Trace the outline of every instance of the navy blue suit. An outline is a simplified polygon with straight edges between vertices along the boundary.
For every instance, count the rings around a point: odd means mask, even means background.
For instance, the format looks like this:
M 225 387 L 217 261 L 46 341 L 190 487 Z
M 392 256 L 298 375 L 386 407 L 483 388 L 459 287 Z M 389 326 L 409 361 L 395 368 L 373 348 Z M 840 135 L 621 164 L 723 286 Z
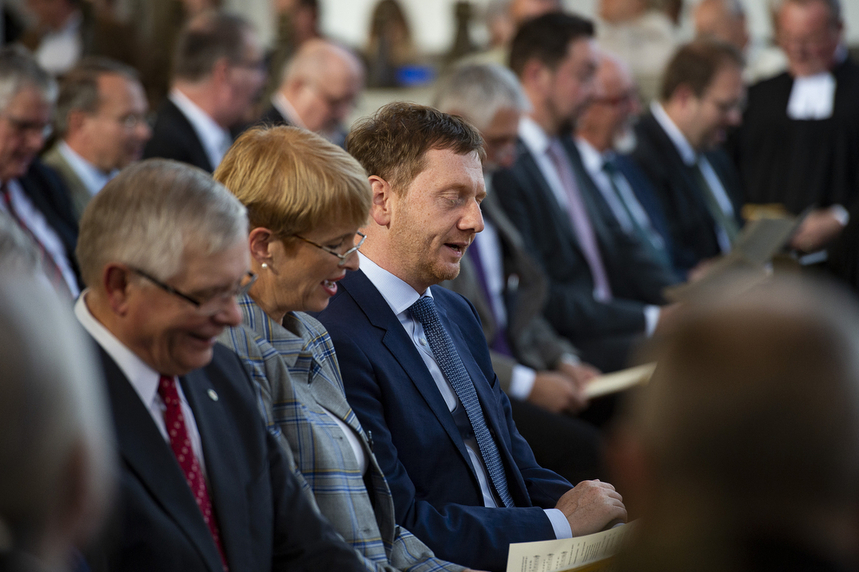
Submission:
M 431 288 L 442 324 L 451 337 L 474 384 L 484 415 L 502 458 L 510 492 L 517 508 L 486 508 L 462 438 L 442 396 L 414 344 L 378 290 L 360 270 L 340 281 L 341 289 L 319 317 L 332 337 L 344 380 L 347 397 L 365 429 L 373 433 L 374 452 L 389 483 L 394 500 L 397 521 L 425 542 L 439 557 L 471 567 L 492 570 L 504 570 L 509 543 L 553 539 L 554 531 L 542 508 L 553 508 L 560 497 L 572 487 L 569 482 L 537 464 L 530 448 L 514 427 L 508 398 L 504 394 L 493 371 L 486 342 L 475 309 L 465 298 L 441 287 Z
M 179 378 L 200 432 L 207 471 L 209 493 L 220 531 L 221 541 L 231 572 L 277 571 L 364 570 L 354 551 L 314 509 L 276 441 L 266 430 L 258 412 L 252 386 L 238 357 L 223 346 L 215 345 L 212 363 Z M 87 556 L 94 571 L 222 572 L 223 568 L 215 544 L 172 450 L 159 432 L 147 408 L 114 360 L 101 348 L 101 357 L 115 429 L 120 466 L 117 512 L 106 543 Z

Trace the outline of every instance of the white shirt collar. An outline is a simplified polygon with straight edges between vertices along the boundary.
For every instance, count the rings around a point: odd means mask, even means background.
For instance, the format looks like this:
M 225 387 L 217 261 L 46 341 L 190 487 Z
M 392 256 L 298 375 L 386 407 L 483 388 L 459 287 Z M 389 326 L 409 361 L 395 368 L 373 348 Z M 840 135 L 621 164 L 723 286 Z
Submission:
M 86 187 L 90 194 L 95 195 L 119 172 L 116 170 L 106 173 L 99 169 L 75 152 L 65 141 L 61 141 L 58 146 L 58 150 Z
M 307 128 L 294 108 L 288 100 L 282 93 L 278 91 L 271 98 L 272 105 L 292 124 L 297 127 Z
M 410 308 L 422 295 L 414 290 L 410 285 L 395 275 L 379 266 L 359 251 L 360 268 L 381 294 L 396 316 Z M 423 295 L 432 296 L 429 287 Z
M 660 104 L 655 101 L 651 103 L 651 112 L 656 120 L 676 147 L 684 163 L 691 166 L 697 163 L 697 154 L 681 131 L 671 119 Z
M 176 105 L 189 121 L 197 134 L 212 164 L 213 169 L 217 167 L 232 142 L 231 136 L 228 130 L 222 127 L 183 93 L 174 87 L 170 92 L 169 99 Z
M 85 298 L 89 292 L 87 288 L 79 297 L 74 307 L 74 311 L 78 320 L 86 330 L 115 362 L 134 388 L 142 401 L 148 408 L 156 398 L 160 378 L 160 374 L 143 361 L 117 338 L 93 316 L 85 302 Z
M 521 139 L 533 156 L 541 156 L 547 153 L 551 143 L 551 139 L 545 132 L 540 125 L 529 116 L 525 115 L 520 119 L 518 134 Z
M 591 175 L 601 172 L 604 164 L 608 157 L 608 153 L 603 154 L 594 148 L 592 144 L 585 139 L 580 137 L 576 137 L 575 142 L 580 154 L 584 166 Z

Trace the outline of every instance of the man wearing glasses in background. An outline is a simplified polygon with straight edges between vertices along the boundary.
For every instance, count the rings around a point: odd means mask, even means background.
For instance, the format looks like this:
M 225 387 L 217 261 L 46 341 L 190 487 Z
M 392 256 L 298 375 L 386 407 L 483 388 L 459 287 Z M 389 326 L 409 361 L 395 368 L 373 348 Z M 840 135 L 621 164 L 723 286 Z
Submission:
M 0 212 L 11 217 L 40 250 L 42 268 L 56 290 L 71 301 L 79 292 L 77 268 L 74 259 L 74 250 L 77 237 L 77 225 L 67 190 L 58 176 L 39 162 L 37 156 L 50 132 L 50 124 L 57 95 L 56 83 L 35 61 L 29 53 L 19 48 L 6 48 L 0 51 L 0 167 Z
M 74 306 L 77 318 L 99 346 L 116 433 L 121 466 L 119 504 L 107 551 L 88 555 L 93 570 L 205 572 L 268 570 L 362 570 L 355 553 L 314 510 L 275 439 L 268 434 L 259 415 L 251 384 L 237 356 L 215 342 L 224 328 L 242 322 L 235 296 L 246 293 L 256 277 L 249 272 L 246 209 L 221 185 L 199 170 L 172 161 L 150 160 L 129 167 L 105 186 L 84 211 L 77 253 L 87 288 Z
M 62 79 L 55 122 L 58 141 L 44 155 L 44 162 L 59 172 L 70 192 L 76 217 L 78 221 L 87 203 L 121 169 L 141 158 L 144 145 L 152 135 L 145 119 L 149 107 L 136 70 L 123 64 L 104 58 L 89 58 L 78 64 Z
M 742 190 L 739 175 L 729 157 L 720 147 L 728 129 L 740 125 L 746 92 L 742 77 L 743 57 L 735 47 L 718 41 L 699 40 L 681 47 L 669 63 L 663 75 L 660 100 L 654 103 L 636 127 L 637 145 L 631 156 L 651 182 L 666 217 L 673 250 L 673 266 L 679 272 L 691 272 L 703 261 L 729 251 L 741 225 L 740 212 Z

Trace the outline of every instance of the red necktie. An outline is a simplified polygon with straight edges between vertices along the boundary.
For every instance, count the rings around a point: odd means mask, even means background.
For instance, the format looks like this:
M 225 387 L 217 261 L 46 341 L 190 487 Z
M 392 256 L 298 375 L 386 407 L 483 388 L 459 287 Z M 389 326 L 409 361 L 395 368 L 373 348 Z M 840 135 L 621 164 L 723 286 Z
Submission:
M 158 392 L 166 407 L 164 418 L 169 437 L 172 450 L 179 464 L 217 547 L 223 564 L 224 570 L 228 572 L 228 567 L 221 543 L 217 522 L 212 512 L 212 508 L 206 485 L 199 462 L 193 451 L 181 408 L 181 404 L 174 377 L 161 376 L 159 381 Z

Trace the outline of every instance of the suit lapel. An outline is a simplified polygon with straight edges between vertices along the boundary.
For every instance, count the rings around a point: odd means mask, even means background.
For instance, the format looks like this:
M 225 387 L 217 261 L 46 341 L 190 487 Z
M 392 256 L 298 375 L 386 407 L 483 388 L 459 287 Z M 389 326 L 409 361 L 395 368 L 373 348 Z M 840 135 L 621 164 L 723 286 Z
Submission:
M 172 519 L 198 552 L 202 560 L 206 562 L 212 572 L 222 572 L 222 565 L 212 538 L 179 465 L 166 441 L 156 427 L 148 410 L 115 362 L 99 347 L 104 367 L 121 457 L 130 470 L 149 492 L 153 500 L 168 517 Z
M 535 183 L 538 188 L 534 198 L 542 201 L 545 208 L 541 211 L 553 219 L 551 226 L 562 230 L 565 239 L 579 251 L 580 256 L 583 256 L 577 237 L 572 227 L 572 223 L 566 207 L 560 204 L 548 184 L 535 160 L 525 145 L 520 143 L 520 155 L 517 165 L 521 165 L 525 175 L 520 184 L 526 189 L 534 189 Z
M 163 108 L 168 118 L 168 122 L 172 122 L 178 130 L 187 134 L 186 142 L 191 146 L 188 150 L 194 156 L 194 160 L 197 165 L 211 173 L 215 170 L 214 169 L 198 135 L 192 124 L 177 106 L 170 99 L 165 99 Z
M 249 554 L 250 546 L 246 544 L 249 537 L 246 532 L 250 526 L 248 510 L 241 502 L 245 497 L 244 484 L 235 479 L 236 472 L 228 470 L 234 460 L 229 452 L 238 450 L 240 446 L 229 426 L 224 424 L 225 413 L 220 398 L 216 402 L 209 392 L 219 393 L 215 390 L 215 380 L 208 377 L 203 368 L 192 372 L 180 379 L 183 391 L 193 412 L 201 438 L 208 480 L 208 493 L 216 515 L 222 544 L 231 568 L 240 568 L 241 556 Z M 208 530 L 204 527 L 209 544 L 214 545 Z M 217 494 L 228 490 L 230 494 Z
M 452 416 L 435 382 L 413 343 L 383 297 L 364 274 L 359 270 L 340 283 L 364 313 L 371 324 L 383 331 L 382 343 L 390 352 L 392 358 L 398 362 L 403 370 L 404 376 L 410 379 L 417 390 L 429 406 L 463 458 L 470 465 L 470 460 Z

